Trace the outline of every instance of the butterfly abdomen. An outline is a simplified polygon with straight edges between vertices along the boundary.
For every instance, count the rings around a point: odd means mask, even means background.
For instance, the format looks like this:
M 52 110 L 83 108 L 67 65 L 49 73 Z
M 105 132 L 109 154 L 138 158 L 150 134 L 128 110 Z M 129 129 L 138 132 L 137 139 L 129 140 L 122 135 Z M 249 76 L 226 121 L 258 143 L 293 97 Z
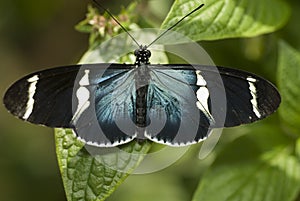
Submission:
M 136 115 L 135 124 L 139 127 L 146 127 L 147 125 L 147 98 L 149 81 L 150 77 L 149 72 L 149 70 L 146 65 L 140 65 L 137 69 L 137 73 L 135 78 L 136 92 L 136 112 L 135 110 Z
M 146 99 L 147 101 L 147 97 L 148 85 L 141 87 L 136 90 L 136 117 L 135 122 L 138 127 L 146 127 L 146 119 L 147 107 L 146 109 L 147 104 Z

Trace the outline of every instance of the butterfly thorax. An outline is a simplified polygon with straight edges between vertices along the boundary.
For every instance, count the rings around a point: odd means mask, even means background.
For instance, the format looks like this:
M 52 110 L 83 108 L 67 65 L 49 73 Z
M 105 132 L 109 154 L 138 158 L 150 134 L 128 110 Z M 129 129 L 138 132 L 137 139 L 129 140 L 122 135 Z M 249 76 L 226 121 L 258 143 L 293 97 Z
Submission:
M 136 57 L 135 65 L 138 67 L 139 65 L 144 64 L 149 64 L 149 58 L 151 57 L 151 53 L 147 48 L 147 46 L 140 46 L 140 48 L 135 50 L 134 53 L 134 54 Z

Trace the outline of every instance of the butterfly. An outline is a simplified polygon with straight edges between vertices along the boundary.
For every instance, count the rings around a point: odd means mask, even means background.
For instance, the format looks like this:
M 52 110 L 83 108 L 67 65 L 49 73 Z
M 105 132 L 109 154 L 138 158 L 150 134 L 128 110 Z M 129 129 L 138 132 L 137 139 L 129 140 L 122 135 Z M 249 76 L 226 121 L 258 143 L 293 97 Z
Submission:
M 275 86 L 264 78 L 248 72 L 219 66 L 215 67 L 202 65 L 180 64 L 150 64 L 151 51 L 145 46 L 140 45 L 134 52 L 136 59 L 134 64 L 101 63 L 97 64 L 87 64 L 57 67 L 36 72 L 28 75 L 17 81 L 9 87 L 4 96 L 3 102 L 8 111 L 15 116 L 25 121 L 50 127 L 71 128 L 78 139 L 85 142 L 89 145 L 100 147 L 112 147 L 127 143 L 135 139 L 147 139 L 159 143 L 172 146 L 183 146 L 193 144 L 205 140 L 214 128 L 231 127 L 251 123 L 264 118 L 276 111 L 281 101 L 280 95 Z M 187 15 L 188 16 L 204 5 L 200 6 Z

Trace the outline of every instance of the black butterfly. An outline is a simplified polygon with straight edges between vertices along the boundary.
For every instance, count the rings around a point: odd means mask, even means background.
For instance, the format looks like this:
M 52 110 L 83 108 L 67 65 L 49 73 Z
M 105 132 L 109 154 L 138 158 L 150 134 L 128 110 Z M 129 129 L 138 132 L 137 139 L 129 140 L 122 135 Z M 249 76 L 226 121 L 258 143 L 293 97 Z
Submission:
M 228 68 L 197 65 L 179 64 L 155 65 L 148 63 L 151 53 L 146 46 L 141 46 L 134 52 L 136 59 L 135 64 L 89 64 L 59 67 L 41 71 L 28 75 L 14 83 L 6 92 L 4 98 L 4 103 L 7 109 L 15 116 L 35 124 L 39 124 L 51 127 L 71 128 L 79 139 L 90 145 L 105 147 L 115 146 L 126 143 L 136 138 L 141 139 L 149 139 L 156 142 L 173 146 L 181 146 L 196 143 L 205 139 L 213 128 L 231 127 L 249 123 L 262 119 L 273 113 L 278 107 L 281 101 L 280 94 L 270 82 L 256 75 L 243 71 Z

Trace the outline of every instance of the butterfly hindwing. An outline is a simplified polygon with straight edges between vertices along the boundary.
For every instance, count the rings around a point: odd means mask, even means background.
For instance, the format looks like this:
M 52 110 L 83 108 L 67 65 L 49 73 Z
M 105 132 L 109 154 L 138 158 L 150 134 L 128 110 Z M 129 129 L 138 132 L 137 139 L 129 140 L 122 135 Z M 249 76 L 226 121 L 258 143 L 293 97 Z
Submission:
M 165 67 L 155 69 L 155 67 L 149 71 L 151 76 L 149 85 L 148 94 L 147 107 L 151 122 L 149 126 L 146 130 L 146 136 L 153 141 L 160 143 L 171 145 L 177 145 L 177 146 L 195 143 L 205 139 L 208 134 L 211 120 L 210 117 L 205 115 L 204 112 L 197 108 L 197 97 L 195 96 L 196 88 L 189 85 L 189 80 L 193 75 L 194 71 L 187 71 Z
M 118 65 L 116 64 L 111 66 L 104 71 L 95 70 L 91 71 L 89 66 L 85 64 L 82 74 L 78 76 L 79 83 L 75 88 L 76 97 L 74 101 L 77 99 L 74 110 L 74 114 L 72 122 L 75 128 L 74 130 L 79 138 L 91 145 L 103 147 L 114 146 L 131 141 L 135 136 L 135 128 L 133 116 L 134 112 L 135 102 L 134 69 L 125 68 L 124 65 Z

